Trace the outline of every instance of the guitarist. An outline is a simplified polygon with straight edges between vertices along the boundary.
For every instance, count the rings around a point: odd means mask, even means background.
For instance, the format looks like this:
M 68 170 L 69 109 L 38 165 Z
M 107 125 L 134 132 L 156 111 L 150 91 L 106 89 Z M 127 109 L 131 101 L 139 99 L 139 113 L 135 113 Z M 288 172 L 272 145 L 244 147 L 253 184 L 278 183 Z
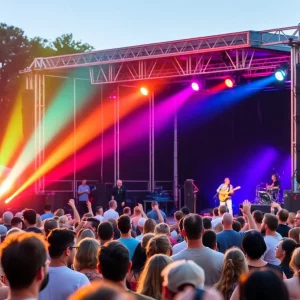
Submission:
M 220 206 L 225 205 L 226 205 L 229 212 L 232 216 L 232 199 L 231 197 L 233 193 L 233 187 L 230 183 L 230 179 L 229 178 L 225 178 L 224 181 L 224 183 L 220 185 L 218 189 L 217 188 L 217 193 L 220 195 L 227 195 L 228 193 L 228 196 L 225 201 L 220 201 Z

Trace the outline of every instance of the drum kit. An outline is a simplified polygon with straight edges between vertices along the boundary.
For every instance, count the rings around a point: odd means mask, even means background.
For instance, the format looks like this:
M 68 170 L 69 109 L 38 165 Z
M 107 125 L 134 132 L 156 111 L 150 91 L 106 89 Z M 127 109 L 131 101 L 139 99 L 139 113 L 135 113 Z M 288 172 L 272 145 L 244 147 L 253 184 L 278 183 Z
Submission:
M 256 186 L 256 198 L 255 202 L 258 204 L 271 204 L 272 202 L 281 203 L 280 198 L 280 190 L 277 189 L 275 190 L 270 187 L 268 187 L 268 185 L 264 183 L 262 183 Z

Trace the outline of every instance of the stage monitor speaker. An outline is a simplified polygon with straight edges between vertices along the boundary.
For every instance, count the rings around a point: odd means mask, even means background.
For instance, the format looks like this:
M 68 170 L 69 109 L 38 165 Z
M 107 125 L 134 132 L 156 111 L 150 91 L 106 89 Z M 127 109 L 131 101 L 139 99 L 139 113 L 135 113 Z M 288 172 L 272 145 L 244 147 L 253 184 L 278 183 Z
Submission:
M 187 179 L 184 184 L 184 205 L 190 209 L 190 212 L 194 212 L 195 214 L 194 207 L 194 200 L 195 202 L 194 195 L 194 189 L 193 180 L 191 179 Z
M 283 192 L 284 202 L 284 208 L 288 210 L 290 212 L 295 212 L 295 213 L 300 210 L 300 192 L 286 191 Z
M 296 66 L 296 179 L 299 185 L 300 183 L 300 64 L 297 64 Z M 295 170 L 292 170 L 293 173 Z
M 251 205 L 251 213 L 256 210 L 258 210 L 264 213 L 270 213 L 271 211 L 271 205 L 269 204 L 259 204 L 255 205 Z

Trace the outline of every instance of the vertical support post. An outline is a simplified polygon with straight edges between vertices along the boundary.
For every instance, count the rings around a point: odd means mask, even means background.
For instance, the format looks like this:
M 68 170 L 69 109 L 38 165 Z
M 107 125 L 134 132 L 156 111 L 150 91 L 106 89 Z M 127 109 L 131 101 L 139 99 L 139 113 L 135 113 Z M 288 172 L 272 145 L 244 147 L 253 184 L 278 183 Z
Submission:
M 152 92 L 151 95 L 152 108 L 151 115 L 152 121 L 151 119 L 152 125 L 152 133 L 151 131 L 152 137 L 152 144 L 151 142 L 152 148 L 152 190 L 154 190 L 155 186 L 155 128 L 154 124 L 155 120 L 154 101 L 154 92 Z
M 103 174 L 104 166 L 103 168 L 104 158 L 104 126 L 104 122 L 103 117 L 104 119 L 103 108 L 103 85 L 101 85 L 101 96 L 100 100 L 101 112 L 101 168 L 100 172 L 101 180 L 102 185 L 104 183 Z
M 178 187 L 178 123 L 176 105 L 176 99 L 175 99 L 173 104 L 174 108 L 174 145 L 173 168 L 173 187 L 174 203 L 176 208 L 177 208 L 181 207 L 181 203 L 178 203 L 178 196 L 179 192 Z
M 151 92 L 151 93 L 149 97 L 149 191 L 153 191 L 155 187 L 155 152 L 154 139 L 155 135 L 154 120 L 154 92 Z
M 42 115 L 41 119 L 42 129 L 42 152 L 41 150 L 42 156 L 42 163 L 44 163 L 45 159 L 45 105 L 45 74 L 42 74 L 41 82 L 42 86 L 42 90 L 41 88 L 42 94 L 42 109 L 41 107 Z M 42 181 L 42 187 L 43 193 L 45 190 L 45 177 L 43 174 Z
M 117 176 L 116 180 L 118 180 L 120 177 L 120 87 L 118 84 L 117 95 Z
M 76 182 L 77 174 L 77 153 L 76 149 L 77 145 L 77 122 L 76 113 L 77 109 L 76 100 L 76 78 L 74 78 L 73 81 L 73 196 L 75 200 L 77 190 L 76 192 L 77 187 Z
M 117 177 L 117 138 L 116 140 L 117 134 L 117 98 L 112 100 L 114 101 L 114 183 L 116 183 Z
M 34 115 L 34 145 L 35 161 L 34 170 L 35 172 L 38 168 L 38 158 L 39 154 L 38 141 L 38 131 L 37 133 L 38 125 L 38 74 L 35 73 L 33 76 L 34 76 L 34 110 L 35 108 Z M 35 192 L 37 193 L 39 190 L 39 185 L 37 180 L 35 183 Z

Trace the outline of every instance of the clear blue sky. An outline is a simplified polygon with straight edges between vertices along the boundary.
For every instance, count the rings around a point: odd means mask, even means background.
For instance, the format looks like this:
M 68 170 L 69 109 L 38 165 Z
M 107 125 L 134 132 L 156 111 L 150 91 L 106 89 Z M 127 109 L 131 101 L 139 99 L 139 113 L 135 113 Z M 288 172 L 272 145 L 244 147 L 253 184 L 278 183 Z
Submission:
M 253 29 L 258 30 L 297 25 L 300 21 L 300 0 L 254 0 L 250 1 L 238 0 L 131 0 L 26 0 L 0 0 L 0 21 L 12 25 L 22 28 L 28 37 L 40 36 L 51 40 L 64 33 L 73 33 L 75 38 L 91 44 L 97 49 L 103 49 L 156 42 L 185 38 L 202 36 Z

